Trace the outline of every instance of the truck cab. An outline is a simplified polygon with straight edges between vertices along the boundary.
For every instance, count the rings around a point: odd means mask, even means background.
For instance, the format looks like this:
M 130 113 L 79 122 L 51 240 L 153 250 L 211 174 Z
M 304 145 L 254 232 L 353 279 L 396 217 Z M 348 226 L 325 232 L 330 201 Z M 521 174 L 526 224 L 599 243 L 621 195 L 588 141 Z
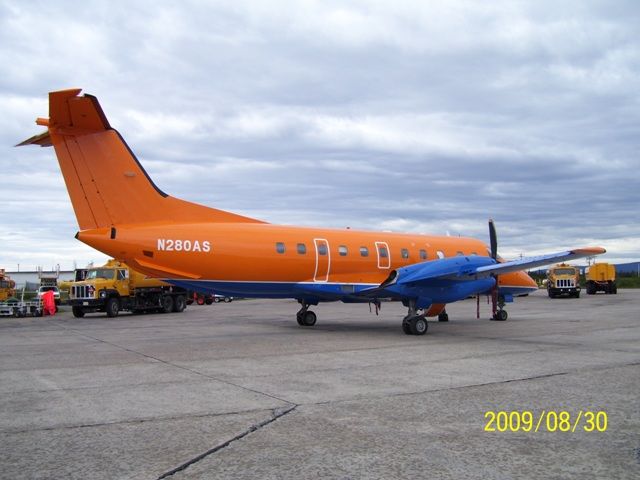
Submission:
M 555 298 L 565 296 L 579 298 L 581 289 L 579 281 L 579 270 L 577 267 L 567 264 L 562 263 L 551 267 L 547 272 L 547 280 L 546 284 L 549 298 Z

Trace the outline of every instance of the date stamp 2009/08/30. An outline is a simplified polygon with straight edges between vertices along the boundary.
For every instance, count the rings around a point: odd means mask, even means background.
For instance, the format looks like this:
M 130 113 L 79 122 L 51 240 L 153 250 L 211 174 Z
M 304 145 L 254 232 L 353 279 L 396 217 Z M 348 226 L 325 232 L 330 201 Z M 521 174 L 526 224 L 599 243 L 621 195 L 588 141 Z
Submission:
M 576 412 L 571 412 L 564 410 L 543 410 L 537 413 L 529 410 L 517 411 L 487 411 L 484 415 L 485 420 L 484 431 L 489 432 L 537 432 L 541 431 L 554 432 L 568 432 L 573 433 L 577 431 L 592 432 L 606 432 L 608 424 L 608 417 L 605 411 L 580 410 Z

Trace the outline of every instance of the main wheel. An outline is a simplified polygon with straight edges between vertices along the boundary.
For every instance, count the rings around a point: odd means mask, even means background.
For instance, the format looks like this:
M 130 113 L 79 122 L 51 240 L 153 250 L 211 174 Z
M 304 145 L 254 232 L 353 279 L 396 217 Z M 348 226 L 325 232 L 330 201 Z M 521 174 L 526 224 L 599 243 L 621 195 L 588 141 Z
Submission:
M 506 321 L 508 317 L 506 310 L 497 310 L 494 316 L 494 320 L 499 321 Z
M 445 312 L 443 312 L 438 315 L 438 321 L 441 322 L 447 322 L 449 321 L 449 317 L 447 313 Z
M 162 312 L 165 313 L 170 313 L 172 312 L 174 307 L 174 303 L 173 299 L 170 295 L 166 295 L 161 298 L 161 304 Z
M 186 300 L 184 296 L 182 295 L 177 295 L 173 300 L 173 311 L 176 312 L 183 312 L 186 307 Z
M 72 309 L 73 316 L 77 318 L 81 318 L 84 317 L 85 313 L 83 308 L 80 306 L 73 306 Z
M 413 335 L 423 335 L 427 332 L 428 328 L 428 324 L 425 317 L 421 316 L 416 316 L 409 320 L 409 324 L 410 330 Z
M 402 328 L 403 332 L 407 335 L 412 335 L 411 328 L 408 322 L 404 320 L 403 320 L 402 324 Z
M 120 308 L 120 302 L 118 298 L 113 297 L 108 299 L 105 306 L 105 309 L 107 316 L 112 318 L 118 316 Z
M 312 311 L 307 311 L 300 317 L 301 319 L 301 325 L 304 326 L 311 326 L 315 325 L 317 319 L 316 314 Z

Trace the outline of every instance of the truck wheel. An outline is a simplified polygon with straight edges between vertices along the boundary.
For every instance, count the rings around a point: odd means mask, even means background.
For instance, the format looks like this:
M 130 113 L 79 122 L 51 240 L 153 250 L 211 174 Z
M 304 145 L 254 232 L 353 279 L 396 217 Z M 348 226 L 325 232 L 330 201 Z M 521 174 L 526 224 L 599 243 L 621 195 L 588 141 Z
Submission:
M 84 317 L 85 313 L 82 307 L 80 306 L 73 306 L 72 309 L 73 316 L 77 318 L 81 318 Z
M 112 318 L 118 316 L 120 308 L 120 303 L 118 298 L 113 297 L 108 299 L 105 305 L 105 309 L 107 316 Z
M 173 311 L 174 307 L 174 303 L 173 299 L 170 295 L 166 295 L 161 298 L 161 302 L 162 310 L 163 313 L 170 313 Z
M 174 302 L 173 311 L 176 312 L 181 312 L 185 309 L 186 305 L 185 297 L 183 295 L 179 295 L 175 297 Z
M 205 304 L 207 305 L 211 305 L 213 303 L 213 299 L 209 297 L 208 296 L 205 300 Z

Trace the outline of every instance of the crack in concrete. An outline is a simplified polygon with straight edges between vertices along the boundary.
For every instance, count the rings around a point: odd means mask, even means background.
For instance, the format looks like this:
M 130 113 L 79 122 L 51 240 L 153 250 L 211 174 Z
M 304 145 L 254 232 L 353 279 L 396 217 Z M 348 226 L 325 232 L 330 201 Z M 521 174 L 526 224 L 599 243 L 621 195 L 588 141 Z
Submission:
M 217 452 L 224 449 L 234 442 L 235 442 L 247 436 L 252 433 L 257 431 L 274 422 L 280 418 L 288 414 L 296 409 L 298 405 L 294 405 L 285 409 L 274 409 L 272 412 L 272 417 L 257 424 L 251 426 L 246 430 L 227 441 L 212 448 L 201 454 L 196 456 L 171 470 L 164 473 L 157 478 L 157 480 L 162 480 L 188 468 L 192 465 Z
M 143 418 L 137 418 L 125 420 L 69 425 L 59 425 L 47 427 L 24 429 L 0 429 L 0 433 L 7 434 L 19 434 L 50 431 L 79 429 L 125 425 L 149 423 L 154 422 L 163 422 L 188 419 L 222 417 L 249 414 L 270 410 L 267 408 L 257 408 L 259 409 L 241 410 L 217 413 L 205 413 L 181 415 L 171 415 Z

